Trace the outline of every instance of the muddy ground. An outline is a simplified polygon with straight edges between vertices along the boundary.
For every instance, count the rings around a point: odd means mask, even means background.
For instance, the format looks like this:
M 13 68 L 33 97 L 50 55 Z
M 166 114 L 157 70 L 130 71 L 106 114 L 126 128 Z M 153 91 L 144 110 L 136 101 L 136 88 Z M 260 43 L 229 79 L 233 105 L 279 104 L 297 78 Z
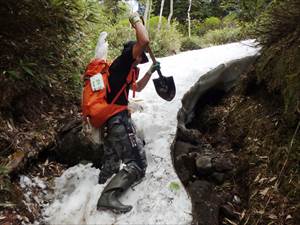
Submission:
M 212 225 L 219 224 L 296 224 L 300 221 L 299 200 L 299 148 L 300 136 L 299 127 L 288 127 L 282 117 L 282 103 L 279 97 L 269 95 L 264 85 L 258 83 L 254 76 L 242 77 L 239 86 L 228 93 L 212 89 L 199 99 L 193 120 L 187 125 L 188 131 L 178 130 L 173 153 L 173 158 L 177 172 L 192 199 L 194 224 Z

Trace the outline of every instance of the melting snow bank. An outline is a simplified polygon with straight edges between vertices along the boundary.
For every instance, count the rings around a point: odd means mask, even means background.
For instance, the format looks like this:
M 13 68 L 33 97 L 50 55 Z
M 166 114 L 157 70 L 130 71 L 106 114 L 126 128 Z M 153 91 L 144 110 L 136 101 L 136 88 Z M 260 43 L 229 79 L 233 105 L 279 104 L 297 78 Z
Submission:
M 21 188 L 22 188 L 24 194 L 24 198 L 23 202 L 27 209 L 29 213 L 29 214 L 20 216 L 20 214 L 17 216 L 19 220 L 23 222 L 22 224 L 31 224 L 30 222 L 33 218 L 37 218 L 41 214 L 40 209 L 41 211 L 40 206 L 44 206 L 47 193 L 47 188 L 46 184 L 43 180 L 38 177 L 35 177 L 22 175 L 21 174 L 19 183 Z
M 96 211 L 96 203 L 105 185 L 97 185 L 99 170 L 89 165 L 78 165 L 68 169 L 63 175 L 55 180 L 55 185 L 52 204 L 46 207 L 44 214 L 45 221 L 51 224 L 190 224 L 192 220 L 192 210 L 191 201 L 179 180 L 174 170 L 170 153 L 170 147 L 175 135 L 177 126 L 177 112 L 182 107 L 181 100 L 183 96 L 203 74 L 223 63 L 256 54 L 259 50 L 253 47 L 254 41 L 246 41 L 230 44 L 199 50 L 185 52 L 177 55 L 160 59 L 162 73 L 166 76 L 173 76 L 176 84 L 177 92 L 173 101 L 167 102 L 158 97 L 151 82 L 137 97 L 143 110 L 132 115 L 139 129 L 143 131 L 146 141 L 145 149 L 147 154 L 148 166 L 145 179 L 138 185 L 128 190 L 121 199 L 123 203 L 133 205 L 133 210 L 126 214 L 117 215 L 107 211 Z M 151 64 L 141 65 L 141 73 L 145 72 Z

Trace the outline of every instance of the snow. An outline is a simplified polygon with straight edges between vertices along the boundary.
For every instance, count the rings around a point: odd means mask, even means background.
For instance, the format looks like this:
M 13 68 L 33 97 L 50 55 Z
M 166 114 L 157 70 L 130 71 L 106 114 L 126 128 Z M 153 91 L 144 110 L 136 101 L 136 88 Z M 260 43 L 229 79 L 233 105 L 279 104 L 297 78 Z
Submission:
M 24 175 L 23 175 L 21 176 L 20 177 L 20 186 L 23 188 L 35 186 L 35 185 L 31 180 L 30 178 Z
M 22 200 L 28 211 L 32 213 L 36 213 L 35 208 L 36 205 L 43 205 L 43 202 L 42 202 L 45 197 L 45 193 L 44 189 L 46 189 L 46 185 L 43 180 L 42 180 L 38 177 L 29 177 L 21 174 L 19 182 L 20 186 L 22 189 L 24 194 L 25 200 Z M 22 221 L 22 224 L 30 224 L 29 219 L 25 216 L 17 218 L 21 221 Z
M 39 187 L 41 189 L 45 189 L 46 187 L 46 183 L 45 185 L 44 181 L 37 177 L 33 177 L 32 179 L 27 176 L 23 175 L 21 175 L 20 178 L 20 183 L 19 181 L 21 188 L 23 188 L 24 189 L 32 187 Z
M 192 208 L 190 199 L 175 172 L 172 163 L 170 152 L 170 146 L 174 140 L 177 123 L 176 115 L 181 106 L 181 98 L 198 79 L 202 75 L 222 63 L 256 54 L 259 50 L 251 46 L 255 42 L 250 40 L 239 43 L 235 43 L 198 50 L 190 51 L 169 57 L 159 59 L 162 73 L 166 76 L 173 76 L 175 81 L 177 90 L 176 97 L 170 102 L 163 101 L 155 92 L 153 84 L 149 83 L 143 91 L 137 94 L 136 101 L 143 107 L 142 111 L 133 114 L 133 118 L 138 128 L 143 131 L 146 141 L 145 151 L 147 155 L 148 165 L 146 176 L 142 182 L 127 191 L 120 201 L 134 206 L 133 210 L 126 214 L 117 215 L 108 211 L 96 211 L 96 203 L 105 185 L 97 185 L 99 170 L 89 165 L 78 165 L 68 169 L 63 175 L 55 180 L 55 189 L 52 198 L 54 202 L 44 209 L 45 220 L 51 224 L 166 224 L 191 224 L 192 218 L 191 214 Z M 141 65 L 141 74 L 145 73 L 151 64 Z

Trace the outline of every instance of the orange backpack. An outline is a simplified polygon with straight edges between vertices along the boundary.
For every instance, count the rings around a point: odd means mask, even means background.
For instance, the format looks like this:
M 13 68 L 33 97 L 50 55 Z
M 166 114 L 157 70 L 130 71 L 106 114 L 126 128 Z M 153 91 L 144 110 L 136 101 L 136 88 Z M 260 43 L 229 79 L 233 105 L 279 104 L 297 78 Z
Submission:
M 124 92 L 127 99 L 126 85 L 132 84 L 133 93 L 133 97 L 135 97 L 136 81 L 138 71 L 132 67 L 127 77 L 126 82 L 122 87 L 115 97 L 111 103 L 107 103 L 107 92 L 110 92 L 110 88 L 108 80 L 109 74 L 109 64 L 104 60 L 97 59 L 93 59 L 88 65 L 85 72 L 84 77 L 84 84 L 82 96 L 82 112 L 84 119 L 88 118 L 90 122 L 94 127 L 98 128 L 102 126 L 109 118 L 118 113 L 127 109 L 127 106 L 123 105 L 119 105 L 115 104 L 120 95 Z M 102 77 L 102 88 L 96 91 L 93 91 L 91 81 L 95 75 L 99 76 L 100 74 Z

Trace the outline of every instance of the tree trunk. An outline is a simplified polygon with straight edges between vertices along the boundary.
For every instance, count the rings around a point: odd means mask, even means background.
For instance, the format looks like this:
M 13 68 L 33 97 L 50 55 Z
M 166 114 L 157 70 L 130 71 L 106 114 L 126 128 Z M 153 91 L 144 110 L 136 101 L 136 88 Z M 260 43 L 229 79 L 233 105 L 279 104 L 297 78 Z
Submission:
M 168 27 L 170 28 L 172 16 L 173 16 L 173 0 L 170 0 L 170 12 L 168 18 Z
M 188 16 L 188 36 L 190 39 L 191 35 L 191 24 L 190 13 L 192 4 L 192 0 L 189 0 L 189 5 L 187 14 Z
M 152 8 L 152 0 L 149 0 L 148 16 L 147 22 L 148 20 L 148 22 L 146 27 L 149 33 L 150 36 L 150 21 L 149 23 L 150 20 Z
M 161 0 L 161 4 L 159 17 L 158 28 L 157 26 L 158 33 L 160 31 L 162 20 L 163 7 L 164 7 L 165 0 Z
M 147 0 L 146 2 L 146 6 L 143 18 L 144 18 L 145 26 L 146 27 L 147 26 L 148 12 L 149 12 L 150 0 Z

